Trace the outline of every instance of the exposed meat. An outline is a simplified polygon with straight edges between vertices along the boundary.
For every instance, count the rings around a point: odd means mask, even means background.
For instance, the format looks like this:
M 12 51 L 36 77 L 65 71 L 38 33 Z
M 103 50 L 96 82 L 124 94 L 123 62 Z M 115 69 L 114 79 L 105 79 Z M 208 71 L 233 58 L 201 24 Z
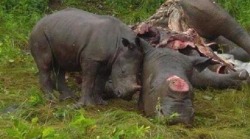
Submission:
M 210 58 L 214 61 L 218 63 L 220 63 L 215 66 L 213 64 L 210 69 L 215 72 L 220 73 L 227 73 L 231 71 L 235 71 L 235 70 L 232 64 L 225 61 L 216 55 L 211 48 L 212 47 L 217 46 L 217 44 L 213 42 L 211 43 L 206 43 L 204 39 L 198 35 L 198 34 L 195 30 L 191 28 L 187 29 L 187 31 L 183 32 L 175 32 L 165 28 L 161 27 L 154 26 L 149 23 L 143 22 L 141 23 L 133 26 L 132 28 L 137 35 L 142 38 L 144 39 L 155 47 L 158 48 L 163 48 L 167 47 L 173 49 L 182 53 L 186 55 L 198 55 Z

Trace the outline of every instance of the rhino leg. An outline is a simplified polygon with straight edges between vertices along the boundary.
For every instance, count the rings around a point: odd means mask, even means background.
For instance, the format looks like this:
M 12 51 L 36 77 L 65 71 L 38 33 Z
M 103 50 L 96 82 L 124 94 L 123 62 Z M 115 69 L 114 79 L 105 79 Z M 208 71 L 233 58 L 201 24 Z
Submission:
M 243 70 L 235 72 L 231 72 L 227 74 L 218 74 L 209 70 L 210 69 L 205 69 L 205 70 L 201 72 L 195 71 L 191 79 L 191 81 L 194 87 L 201 88 L 211 87 L 219 89 L 232 88 L 236 88 L 240 87 L 242 81 L 246 81 L 249 76 L 248 72 L 245 70 Z
M 113 83 L 111 79 L 109 78 L 105 84 L 105 91 L 104 92 L 103 97 L 106 101 L 106 99 L 116 98 L 117 97 L 114 93 Z
M 105 89 L 105 84 L 108 78 L 108 76 L 104 74 L 100 73 L 97 76 L 96 81 L 95 79 L 95 84 L 93 92 L 93 97 L 96 104 L 102 105 L 106 105 L 107 103 L 107 102 L 103 100 L 102 96 Z
M 51 101 L 55 98 L 53 94 L 53 82 L 51 78 L 52 64 L 52 56 L 50 48 L 45 38 L 44 37 L 40 37 L 40 42 L 33 42 L 31 38 L 30 44 L 31 50 L 31 51 L 38 68 L 39 72 L 39 82 L 43 91 L 45 95 L 45 98 Z
M 53 94 L 53 83 L 50 77 L 51 73 L 50 70 L 43 69 L 39 68 L 39 81 L 41 85 L 41 87 L 45 95 L 45 98 L 51 101 L 55 98 Z
M 239 47 L 235 47 L 229 51 L 228 54 L 229 54 L 233 55 L 235 59 L 245 62 L 249 62 L 250 60 L 250 55 L 243 49 Z
M 250 56 L 243 48 L 239 47 L 234 43 L 227 39 L 222 36 L 218 37 L 215 41 L 217 43 L 221 45 L 222 47 L 223 52 L 226 53 L 233 55 L 235 59 L 245 62 L 246 62 L 250 61 Z
M 76 98 L 75 94 L 70 90 L 66 83 L 65 78 L 65 71 L 61 70 L 58 70 L 58 73 L 55 80 L 55 86 L 56 84 L 55 88 L 57 88 L 57 89 L 60 93 L 59 100 L 64 100 L 72 98 Z
M 82 87 L 81 93 L 81 97 L 78 102 L 77 101 L 76 108 L 78 108 L 84 106 L 89 106 L 97 104 L 100 102 L 101 102 L 101 98 L 97 92 L 94 92 L 94 90 L 100 90 L 94 87 L 99 87 L 97 86 L 99 85 L 94 83 L 98 80 L 96 80 L 98 76 L 98 69 L 102 69 L 100 67 L 100 63 L 96 61 L 88 59 L 83 58 L 82 62 L 81 60 L 82 76 L 82 80 L 81 89 Z M 99 102 L 95 102 L 98 100 L 99 100 Z

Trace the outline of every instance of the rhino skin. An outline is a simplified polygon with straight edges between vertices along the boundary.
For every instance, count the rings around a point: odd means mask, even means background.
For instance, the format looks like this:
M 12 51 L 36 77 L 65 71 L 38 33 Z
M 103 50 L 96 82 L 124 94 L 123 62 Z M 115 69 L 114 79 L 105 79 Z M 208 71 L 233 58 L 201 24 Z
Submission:
M 239 23 L 214 1 L 212 0 L 178 0 L 178 2 L 181 6 L 184 12 L 184 15 L 187 21 L 187 24 L 191 27 L 195 29 L 201 36 L 211 40 L 216 38 L 220 36 L 222 36 L 233 42 L 242 48 L 249 54 L 250 54 L 250 37 L 248 33 L 241 27 Z
M 244 69 L 239 70 L 225 74 L 218 74 L 214 72 L 213 72 L 207 68 L 201 72 L 197 72 L 199 71 L 195 70 L 192 77 L 190 81 L 195 88 L 206 88 L 210 87 L 220 89 L 234 88 L 236 89 L 240 88 L 243 82 L 246 82 L 249 77 L 249 76 L 248 72 Z
M 65 83 L 65 72 L 81 71 L 82 80 L 81 87 L 81 97 L 75 106 L 79 107 L 86 105 L 105 104 L 106 102 L 101 98 L 101 94 L 105 87 L 105 83 L 110 75 L 113 82 L 114 92 L 121 98 L 133 95 L 133 93 L 142 88 L 136 83 L 137 74 L 140 68 L 142 57 L 142 48 L 139 43 L 140 39 L 136 35 L 131 29 L 119 20 L 111 16 L 99 15 L 94 14 L 77 9 L 69 8 L 54 13 L 43 18 L 36 24 L 31 33 L 29 43 L 32 55 L 35 61 L 39 71 L 39 78 L 41 87 L 47 99 L 52 99 L 54 89 L 58 90 L 60 94 L 59 98 L 62 100 L 76 96 L 74 94 Z M 54 79 L 51 78 L 53 75 Z

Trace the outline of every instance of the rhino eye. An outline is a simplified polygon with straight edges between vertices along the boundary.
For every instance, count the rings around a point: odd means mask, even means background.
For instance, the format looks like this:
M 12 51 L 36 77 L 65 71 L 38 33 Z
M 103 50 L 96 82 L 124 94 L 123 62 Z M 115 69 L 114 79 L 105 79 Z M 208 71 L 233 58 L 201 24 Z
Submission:
M 122 74 L 125 74 L 126 73 L 122 66 L 121 65 L 120 61 L 119 63 L 119 67 L 121 71 Z

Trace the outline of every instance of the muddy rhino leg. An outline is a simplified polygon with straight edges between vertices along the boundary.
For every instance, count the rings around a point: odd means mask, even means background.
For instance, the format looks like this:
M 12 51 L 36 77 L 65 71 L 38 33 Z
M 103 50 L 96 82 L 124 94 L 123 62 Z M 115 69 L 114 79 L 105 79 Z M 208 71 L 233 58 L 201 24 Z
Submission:
M 83 59 L 81 62 L 82 74 L 81 95 L 81 97 L 77 103 L 75 107 L 78 108 L 80 108 L 82 106 L 87 106 L 94 105 L 96 104 L 95 100 L 93 96 L 94 96 L 93 92 L 95 84 L 95 82 L 97 75 L 97 71 L 99 67 L 100 69 L 100 64 L 96 61 L 91 60 L 87 59 Z
M 42 90 L 45 95 L 45 98 L 51 101 L 55 98 L 53 94 L 53 83 L 51 78 L 52 64 L 52 56 L 50 47 L 48 45 L 47 40 L 43 37 L 45 36 L 39 36 L 40 40 L 38 41 L 32 41 L 32 38 L 30 41 L 30 45 L 32 56 L 33 56 L 36 63 L 37 67 L 39 71 L 39 82 Z
M 201 88 L 211 87 L 219 89 L 232 88 L 238 88 L 240 87 L 242 82 L 246 80 L 249 76 L 248 72 L 245 70 L 238 71 L 234 72 L 231 72 L 227 74 L 218 74 L 209 70 L 210 69 L 206 69 L 201 72 L 195 71 L 194 72 L 193 76 L 191 79 L 192 84 L 196 87 Z
M 55 83 L 57 89 L 60 93 L 59 100 L 65 100 L 71 98 L 76 98 L 76 97 L 73 91 L 71 91 L 69 87 L 67 85 L 65 79 L 65 71 L 61 70 L 58 70 L 58 75 L 56 76 Z
M 108 102 L 104 101 L 102 97 L 104 93 L 105 88 L 105 84 L 108 78 L 108 76 L 104 74 L 100 73 L 97 76 L 96 81 L 95 79 L 95 84 L 94 89 L 92 95 L 94 99 L 96 104 L 102 105 L 106 105 L 107 103 Z
M 53 83 L 50 77 L 51 72 L 49 70 L 39 69 L 39 81 L 41 85 L 42 91 L 44 92 L 45 96 L 45 98 L 51 101 L 55 99 L 55 96 L 53 94 Z

